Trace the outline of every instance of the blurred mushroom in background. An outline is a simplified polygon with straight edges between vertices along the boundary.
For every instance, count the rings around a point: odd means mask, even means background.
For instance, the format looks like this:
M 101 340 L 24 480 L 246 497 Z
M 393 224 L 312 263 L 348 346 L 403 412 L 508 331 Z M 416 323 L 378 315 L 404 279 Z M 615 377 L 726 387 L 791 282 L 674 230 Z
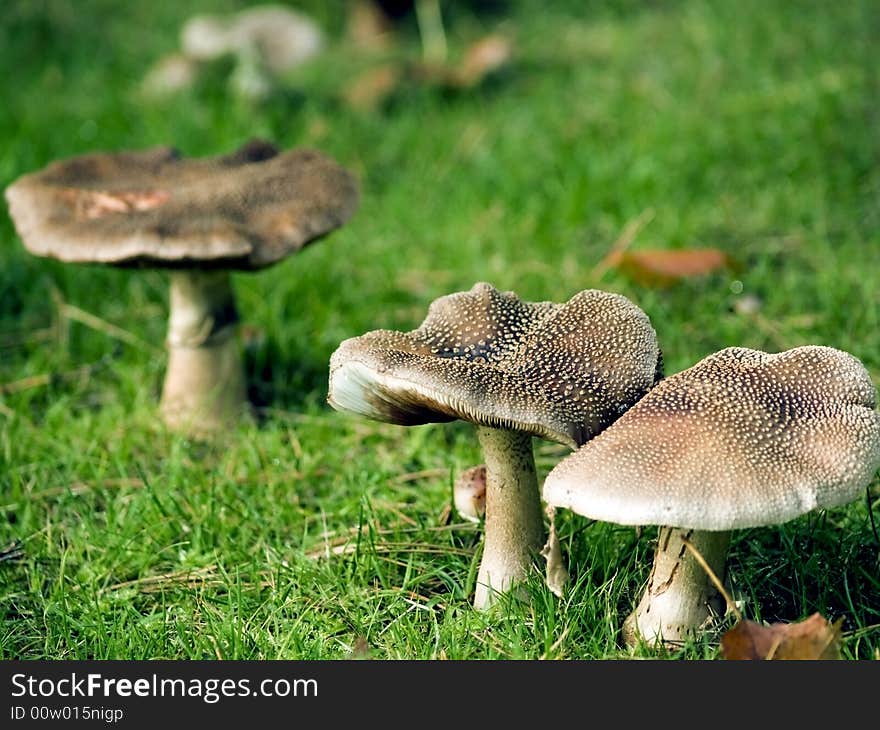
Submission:
M 26 248 L 33 254 L 73 263 L 98 263 L 131 268 L 158 268 L 168 271 L 170 283 L 169 319 L 167 336 L 168 360 L 159 407 L 167 426 L 194 435 L 207 435 L 230 423 L 248 411 L 243 360 L 236 335 L 239 318 L 230 276 L 231 271 L 254 271 L 273 265 L 343 225 L 356 210 L 359 197 L 357 182 L 349 172 L 325 154 L 306 148 L 283 152 L 267 141 L 254 139 L 228 155 L 191 159 L 166 146 L 139 151 L 96 152 L 53 162 L 41 170 L 20 176 L 5 191 L 12 220 Z
M 141 86 L 146 93 L 157 96 L 174 92 L 193 84 L 204 64 L 226 57 L 233 57 L 235 64 L 229 80 L 232 90 L 246 98 L 263 99 L 277 87 L 278 79 L 297 66 L 320 53 L 326 46 L 325 34 L 316 21 L 304 13 L 284 5 L 265 4 L 251 6 L 232 14 L 201 14 L 193 16 L 182 26 L 180 37 L 181 51 L 160 59 L 148 73 Z

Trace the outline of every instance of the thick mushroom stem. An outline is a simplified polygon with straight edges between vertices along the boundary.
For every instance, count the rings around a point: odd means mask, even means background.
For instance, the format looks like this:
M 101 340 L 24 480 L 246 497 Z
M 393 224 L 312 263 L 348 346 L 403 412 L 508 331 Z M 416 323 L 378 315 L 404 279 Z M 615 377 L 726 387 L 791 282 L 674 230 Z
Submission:
M 247 412 L 246 384 L 242 356 L 236 334 L 238 317 L 228 271 L 177 270 L 170 274 L 170 313 L 167 337 L 168 359 L 160 406 L 163 419 L 170 428 L 196 435 L 209 433 L 233 422 Z
M 623 637 L 626 644 L 632 648 L 642 640 L 652 644 L 661 643 L 670 647 L 679 646 L 725 612 L 725 602 L 706 570 L 688 548 L 684 540 L 690 542 L 722 584 L 725 579 L 726 558 L 730 540 L 730 531 L 713 531 L 685 530 L 673 527 L 660 527 L 653 565 L 648 582 L 638 605 L 627 618 L 623 626 Z
M 483 552 L 473 602 L 474 608 L 482 610 L 491 606 L 500 595 L 510 590 L 527 577 L 543 544 L 543 520 L 532 446 L 532 436 L 523 432 L 478 426 L 477 433 L 486 467 L 486 497 Z

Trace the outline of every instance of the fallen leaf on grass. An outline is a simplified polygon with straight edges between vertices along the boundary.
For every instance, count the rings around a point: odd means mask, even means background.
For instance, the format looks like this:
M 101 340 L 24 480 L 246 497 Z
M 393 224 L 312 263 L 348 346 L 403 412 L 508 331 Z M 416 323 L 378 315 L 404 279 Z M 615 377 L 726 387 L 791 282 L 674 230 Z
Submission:
M 347 656 L 347 659 L 352 660 L 357 660 L 372 659 L 372 649 L 367 640 L 364 636 L 358 635 L 355 640 L 353 645 Z
M 512 47 L 510 41 L 498 34 L 491 34 L 482 38 L 470 46 L 455 71 L 454 79 L 458 86 L 471 88 L 482 82 L 486 77 L 507 65 L 512 57 Z
M 381 51 L 386 50 L 394 43 L 394 30 L 392 21 L 377 3 L 372 0 L 354 0 L 350 3 L 346 21 L 346 32 L 351 41 L 356 47 L 371 51 Z
M 387 100 L 401 84 L 403 74 L 400 68 L 392 64 L 386 64 L 368 70 L 355 77 L 343 91 L 343 96 L 345 100 L 352 108 L 362 110 L 374 110 Z
M 832 624 L 817 612 L 803 621 L 791 623 L 775 623 L 766 626 L 744 619 L 721 637 L 721 650 L 724 658 L 730 660 L 829 660 L 840 659 L 840 642 L 842 617 Z
M 456 91 L 462 91 L 476 88 L 490 76 L 507 65 L 512 55 L 510 41 L 498 35 L 491 34 L 480 39 L 468 48 L 459 63 L 455 65 L 439 62 L 414 61 L 408 62 L 390 62 L 368 69 L 355 77 L 342 91 L 343 100 L 354 109 L 370 111 L 378 108 L 407 84 L 411 84 Z
M 420 62 L 413 64 L 412 73 L 416 80 L 426 84 L 454 90 L 470 89 L 476 87 L 491 75 L 507 65 L 512 57 L 512 48 L 510 42 L 500 35 L 491 34 L 481 38 L 467 48 L 460 62 L 454 65 L 446 63 L 430 62 Z
M 722 250 L 711 248 L 702 249 L 615 251 L 609 254 L 607 265 L 617 269 L 640 285 L 652 287 L 667 287 L 683 279 L 698 277 L 724 270 L 735 270 L 739 268 L 737 262 Z

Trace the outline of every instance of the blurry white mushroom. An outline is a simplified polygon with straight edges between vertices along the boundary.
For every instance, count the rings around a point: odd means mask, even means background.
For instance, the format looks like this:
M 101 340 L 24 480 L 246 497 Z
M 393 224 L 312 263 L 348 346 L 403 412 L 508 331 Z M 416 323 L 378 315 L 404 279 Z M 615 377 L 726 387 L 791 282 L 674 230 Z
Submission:
M 26 248 L 33 254 L 76 263 L 98 263 L 131 268 L 155 267 L 169 271 L 170 297 L 167 342 L 169 354 L 160 407 L 167 425 L 196 434 L 211 432 L 247 410 L 244 371 L 236 335 L 238 316 L 229 273 L 234 270 L 253 271 L 273 265 L 344 224 L 357 208 L 358 190 L 354 176 L 324 154 L 307 148 L 281 152 L 267 141 L 253 140 L 231 154 L 208 158 L 184 158 L 169 146 L 130 152 L 97 152 L 54 162 L 41 170 L 21 176 L 5 190 L 11 216 Z
M 190 87 L 195 83 L 199 69 L 199 62 L 181 53 L 173 53 L 163 57 L 149 70 L 142 83 L 141 89 L 147 95 L 153 97 L 160 97 L 177 92 Z
M 324 34 L 316 22 L 304 14 L 286 6 L 268 4 L 251 6 L 237 13 L 226 15 L 197 15 L 187 21 L 181 30 L 181 41 L 183 52 L 191 58 L 204 61 L 215 59 L 227 54 L 236 55 L 246 51 L 258 54 L 261 62 L 272 74 L 282 74 L 315 55 L 324 47 Z
M 414 425 L 460 419 L 474 423 L 486 468 L 486 496 L 483 551 L 473 605 L 480 610 L 527 577 L 542 547 L 544 528 L 531 439 L 534 435 L 576 448 L 608 425 L 647 391 L 655 381 L 660 357 L 656 335 L 646 314 L 624 296 L 596 290 L 582 291 L 563 304 L 521 301 L 513 292 L 501 292 L 486 283 L 478 283 L 470 290 L 435 299 L 420 327 L 409 332 L 378 330 L 343 341 L 330 358 L 328 403 L 336 409 L 395 424 Z
M 555 466 L 544 481 L 543 495 L 548 504 L 569 509 L 586 517 L 628 525 L 660 525 L 652 572 L 639 603 L 624 623 L 624 638 L 630 646 L 641 640 L 677 645 L 711 623 L 724 607 L 708 573 L 686 547 L 692 544 L 719 580 L 724 582 L 726 557 L 731 530 L 782 524 L 814 509 L 838 506 L 856 499 L 869 483 L 880 463 L 880 415 L 876 410 L 876 391 L 864 366 L 850 354 L 825 346 L 803 346 L 775 354 L 742 348 L 727 348 L 660 382 L 610 427 Z

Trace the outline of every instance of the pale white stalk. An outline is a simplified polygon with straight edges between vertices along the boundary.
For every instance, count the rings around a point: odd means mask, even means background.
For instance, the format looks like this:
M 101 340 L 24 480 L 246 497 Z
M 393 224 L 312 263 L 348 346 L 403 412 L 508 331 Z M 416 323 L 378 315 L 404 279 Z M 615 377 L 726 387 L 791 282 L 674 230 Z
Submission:
M 232 423 L 247 412 L 246 383 L 242 355 L 237 337 L 237 315 L 229 271 L 202 271 L 193 269 L 172 271 L 170 275 L 169 323 L 167 336 L 168 362 L 160 403 L 160 411 L 165 422 L 170 428 L 196 435 L 205 434 Z
M 651 573 L 638 605 L 629 615 L 623 625 L 623 637 L 626 644 L 633 647 L 643 640 L 650 644 L 662 643 L 671 647 L 678 646 L 697 635 L 716 619 L 724 614 L 726 602 L 705 569 L 687 547 L 685 540 L 689 541 L 721 583 L 725 581 L 725 567 L 731 533 L 727 531 L 684 530 L 672 527 L 660 527 Z
M 526 579 L 532 570 L 543 544 L 544 526 L 533 453 L 531 435 L 517 431 L 478 426 L 477 433 L 486 467 L 486 505 L 483 549 L 473 604 L 476 609 L 485 609 L 491 606 L 500 595 L 515 589 L 516 584 Z

